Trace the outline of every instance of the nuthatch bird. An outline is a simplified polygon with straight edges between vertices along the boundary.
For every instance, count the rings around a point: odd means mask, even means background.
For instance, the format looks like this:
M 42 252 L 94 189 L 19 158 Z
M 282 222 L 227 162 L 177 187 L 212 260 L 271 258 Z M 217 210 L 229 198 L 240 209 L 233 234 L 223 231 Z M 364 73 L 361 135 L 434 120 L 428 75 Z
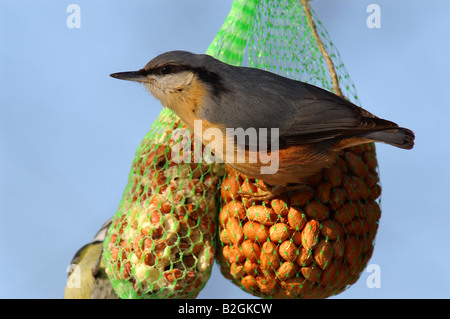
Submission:
M 114 291 L 105 271 L 105 267 L 102 258 L 102 252 L 103 242 L 106 236 L 109 227 L 113 219 L 109 219 L 96 234 L 91 243 L 85 245 L 78 250 L 72 259 L 64 293 L 64 299 L 120 299 Z
M 321 88 L 274 74 L 260 69 L 228 65 L 210 56 L 182 51 L 170 51 L 156 57 L 138 71 L 114 73 L 111 77 L 140 82 L 166 107 L 174 111 L 190 129 L 194 130 L 195 120 L 202 120 L 202 133 L 211 128 L 221 129 L 223 141 L 214 140 L 215 146 L 224 145 L 235 153 L 245 154 L 245 159 L 249 159 L 256 151 L 250 138 L 238 141 L 227 139 L 227 128 L 255 129 L 259 133 L 263 127 L 270 131 L 266 137 L 268 141 L 267 150 L 273 142 L 278 144 L 276 151 L 278 163 L 278 169 L 269 174 L 260 172 L 264 165 L 261 160 L 253 161 L 227 161 L 226 151 L 220 151 L 220 147 L 214 147 L 215 155 L 232 168 L 250 178 L 262 180 L 267 187 L 266 199 L 295 184 L 302 183 L 308 177 L 333 163 L 342 149 L 349 147 L 372 142 L 381 142 L 405 149 L 411 149 L 414 144 L 414 133 L 390 121 L 379 118 L 343 98 Z M 271 136 L 272 129 L 277 129 L 278 136 Z

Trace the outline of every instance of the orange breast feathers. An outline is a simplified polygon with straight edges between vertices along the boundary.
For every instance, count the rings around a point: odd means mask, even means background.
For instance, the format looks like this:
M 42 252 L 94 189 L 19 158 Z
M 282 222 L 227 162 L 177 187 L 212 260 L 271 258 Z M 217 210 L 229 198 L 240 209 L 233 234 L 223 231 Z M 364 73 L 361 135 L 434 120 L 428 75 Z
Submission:
M 302 145 L 295 145 L 272 152 L 268 152 L 268 157 L 270 161 L 265 160 L 258 154 L 256 163 L 249 163 L 252 154 L 246 150 L 245 155 L 246 160 L 245 163 L 226 163 L 230 166 L 250 178 L 254 178 L 262 180 L 266 183 L 272 185 L 279 185 L 284 186 L 291 183 L 302 183 L 304 179 L 316 173 L 322 169 L 331 165 L 337 159 L 338 151 L 330 149 L 326 154 L 316 152 L 316 145 L 312 144 L 306 144 Z

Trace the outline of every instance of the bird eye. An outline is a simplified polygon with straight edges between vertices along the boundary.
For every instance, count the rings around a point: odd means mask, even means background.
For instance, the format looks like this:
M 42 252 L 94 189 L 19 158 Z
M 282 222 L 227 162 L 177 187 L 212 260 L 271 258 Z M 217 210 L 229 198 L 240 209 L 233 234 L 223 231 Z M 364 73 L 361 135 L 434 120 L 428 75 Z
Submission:
M 170 66 L 167 65 L 161 68 L 161 73 L 164 74 L 168 74 L 172 72 L 170 71 L 172 71 Z

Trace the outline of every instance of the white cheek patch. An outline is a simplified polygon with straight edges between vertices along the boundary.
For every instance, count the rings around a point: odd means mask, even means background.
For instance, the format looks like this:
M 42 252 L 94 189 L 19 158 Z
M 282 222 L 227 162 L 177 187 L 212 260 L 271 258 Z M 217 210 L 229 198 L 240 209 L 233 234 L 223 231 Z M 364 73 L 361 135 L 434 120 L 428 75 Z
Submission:
M 175 73 L 162 76 L 157 80 L 159 87 L 165 91 L 175 91 L 180 88 L 182 88 L 188 85 L 192 82 L 194 76 L 195 75 L 191 72 L 184 71 L 184 72 Z
M 164 75 L 151 75 L 148 77 L 148 81 L 143 82 L 145 86 L 151 94 L 161 101 L 164 106 L 170 107 L 172 98 L 173 98 L 172 93 L 180 90 L 191 84 L 194 78 L 194 74 L 191 72 L 185 71 L 177 73 Z

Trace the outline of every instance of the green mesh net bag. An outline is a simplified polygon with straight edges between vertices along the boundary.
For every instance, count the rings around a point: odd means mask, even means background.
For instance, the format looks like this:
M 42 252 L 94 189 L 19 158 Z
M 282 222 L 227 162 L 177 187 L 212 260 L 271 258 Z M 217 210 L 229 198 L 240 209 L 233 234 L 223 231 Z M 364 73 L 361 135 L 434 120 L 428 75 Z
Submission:
M 374 144 L 369 144 L 347 149 L 332 166 L 307 179 L 308 188 L 283 194 L 269 201 L 251 203 L 240 197 L 238 191 L 255 192 L 261 191 L 255 185 L 263 181 L 251 180 L 221 164 L 191 163 L 179 161 L 180 157 L 193 156 L 198 148 L 203 149 L 174 113 L 164 109 L 138 147 L 123 197 L 104 243 L 103 256 L 107 273 L 116 292 L 122 298 L 195 298 L 207 282 L 215 257 L 221 268 L 222 274 L 251 294 L 265 298 L 324 298 L 342 291 L 355 282 L 370 258 L 380 216 L 379 197 L 381 192 Z M 303 0 L 235 0 L 227 18 L 206 53 L 232 65 L 242 65 L 245 57 L 249 66 L 263 69 L 325 88 L 358 103 L 354 87 L 337 52 L 322 25 Z M 187 148 L 193 152 L 184 154 L 186 140 L 195 142 Z M 184 139 L 187 133 L 192 139 Z
M 180 163 L 179 157 L 187 156 L 181 152 L 175 154 L 171 151 L 184 142 L 182 133 L 188 132 L 174 115 L 167 110 L 163 110 L 139 146 L 137 150 L 124 194 L 105 241 L 103 254 L 107 273 L 116 292 L 121 298 L 194 298 L 203 287 L 209 277 L 214 259 L 215 214 L 218 201 L 217 192 L 220 177 L 223 173 L 223 167 L 215 164 L 207 165 L 200 163 Z M 188 145 L 194 155 L 195 143 Z
M 195 298 L 209 279 L 215 255 L 216 220 L 220 206 L 220 182 L 226 172 L 224 164 L 215 163 L 209 164 L 197 163 L 196 154 L 203 154 L 203 146 L 196 142 L 193 135 L 172 111 L 164 108 L 137 149 L 126 188 L 111 227 L 105 240 L 103 256 L 107 273 L 114 289 L 121 298 Z M 209 48 L 207 53 L 229 64 L 240 65 L 242 61 L 244 52 L 240 43 L 246 40 L 249 25 L 248 16 L 242 15 L 234 6 L 226 23 L 232 23 L 227 30 L 221 30 Z M 233 24 L 235 17 L 241 22 L 237 25 Z M 190 149 L 190 155 L 183 152 Z
M 374 143 L 345 149 L 334 164 L 304 181 L 308 185 L 305 189 L 287 192 L 268 201 L 251 202 L 240 196 L 240 192 L 261 192 L 255 185 L 264 181 L 251 180 L 227 167 L 227 173 L 221 185 L 221 197 L 222 205 L 218 220 L 219 234 L 217 257 L 223 275 L 252 295 L 267 298 L 325 298 L 341 292 L 356 282 L 371 256 L 381 212 L 378 199 L 381 193 Z M 345 69 L 337 51 L 320 21 L 305 1 L 289 0 L 234 1 L 235 13 L 229 22 L 223 26 L 225 30 L 240 22 L 243 16 L 250 22 L 247 38 L 235 43 L 241 46 L 241 52 L 248 50 L 248 65 L 325 88 L 358 104 L 355 88 Z

